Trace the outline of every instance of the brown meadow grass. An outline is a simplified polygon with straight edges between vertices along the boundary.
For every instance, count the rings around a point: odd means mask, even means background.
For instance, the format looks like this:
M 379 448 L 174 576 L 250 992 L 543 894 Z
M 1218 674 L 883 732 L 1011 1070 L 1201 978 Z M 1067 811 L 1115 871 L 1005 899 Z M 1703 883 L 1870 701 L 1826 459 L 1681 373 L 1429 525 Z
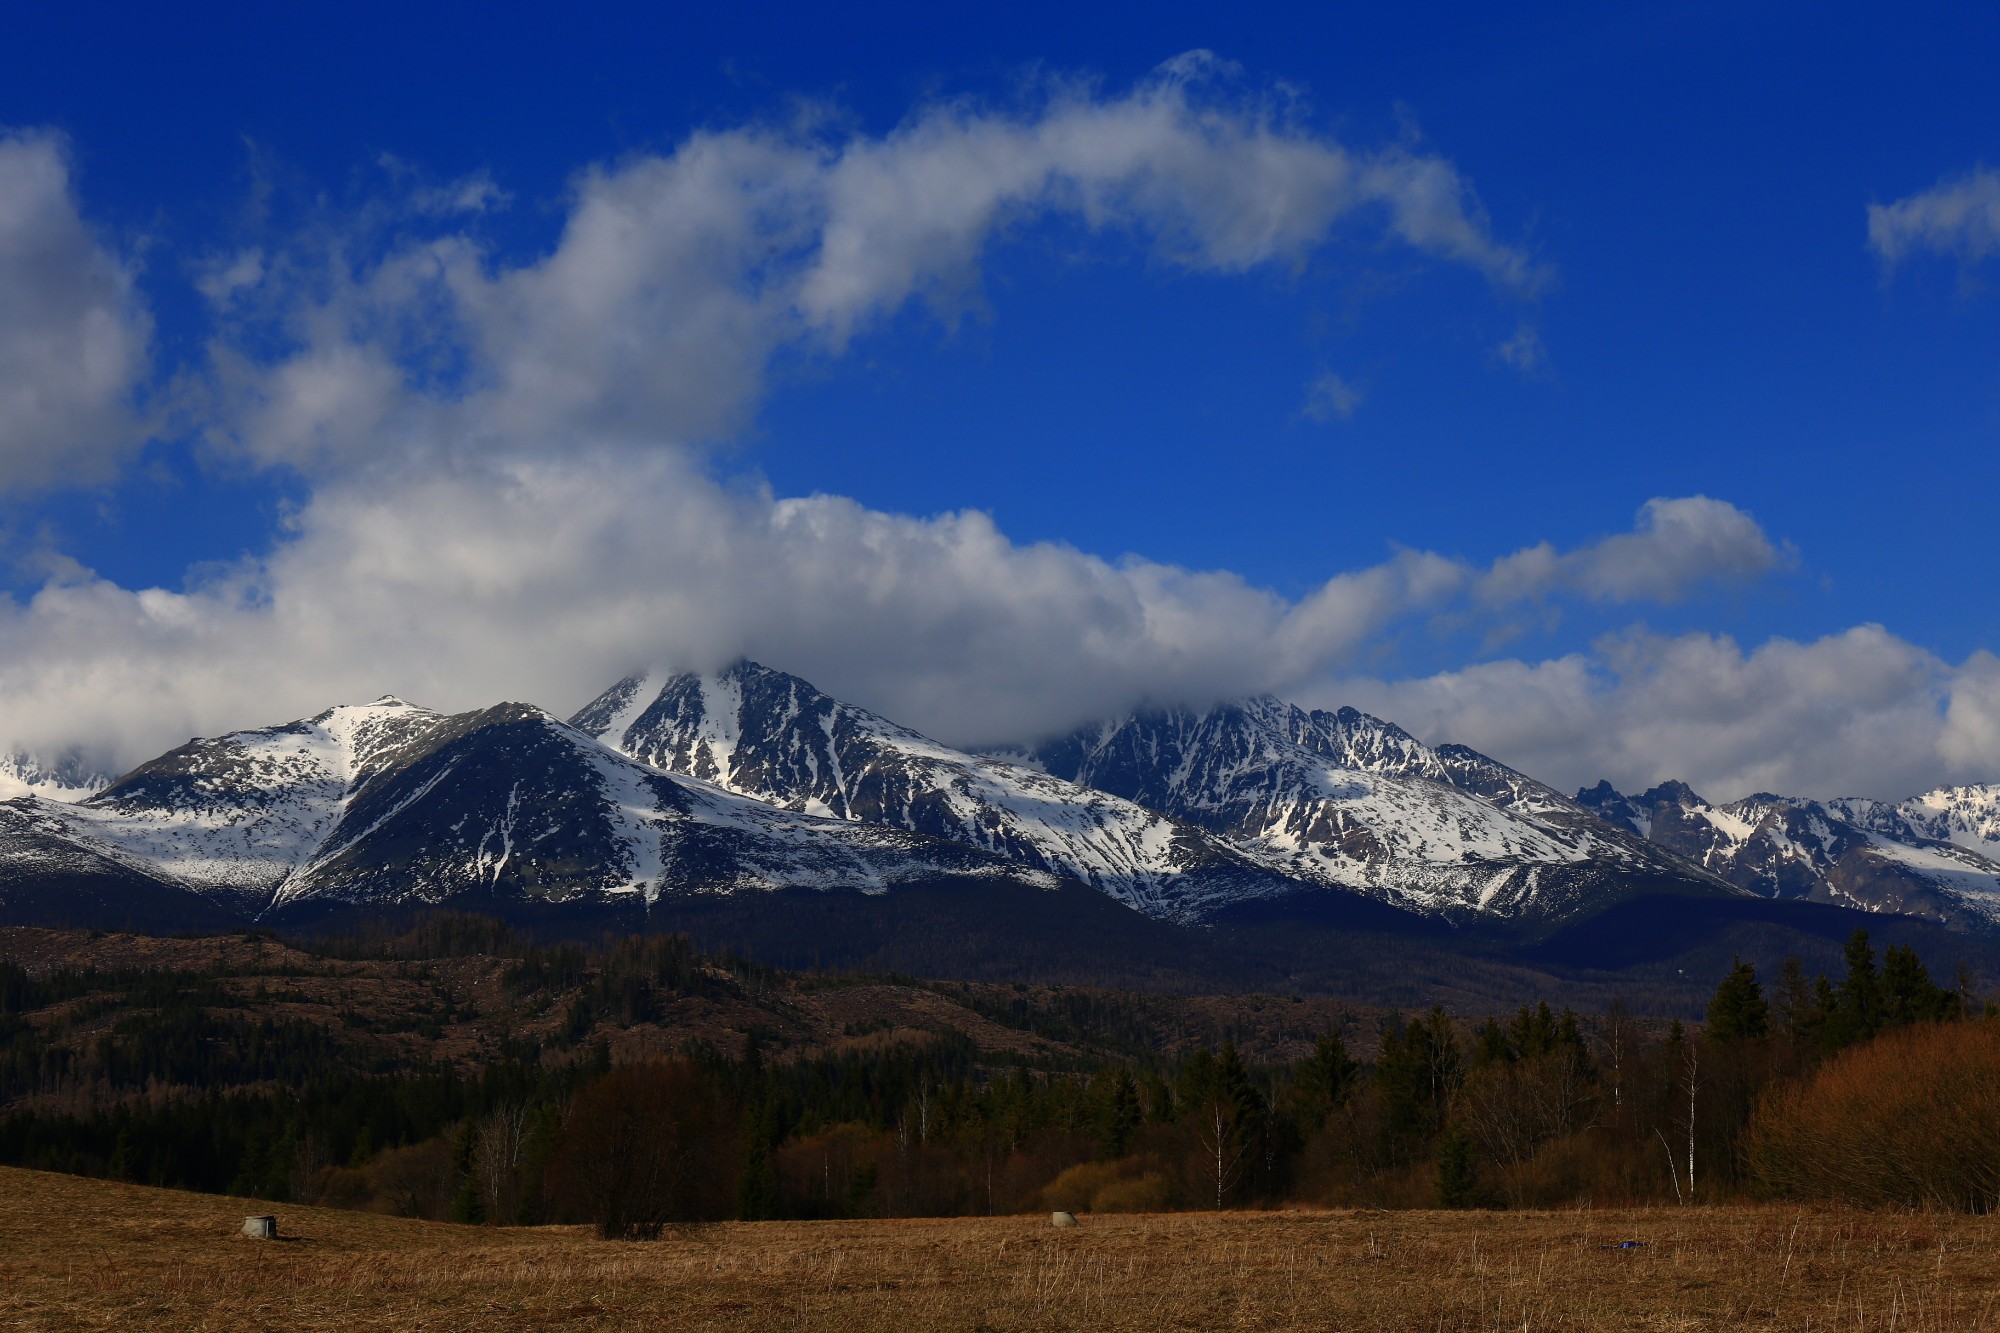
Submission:
M 1320 1212 L 1087 1216 L 1075 1230 L 1052 1230 L 1045 1217 L 713 1225 L 642 1243 L 600 1242 L 581 1228 L 485 1229 L 277 1205 L 283 1241 L 238 1240 L 240 1218 L 265 1208 L 249 1202 L 0 1168 L 0 1327 L 44 1329 L 725 1329 L 766 1330 L 1034 1329 L 1673 1330 L 1700 1329 L 1956 1330 L 1994 1327 L 2000 1292 L 2000 1221 L 1958 1215 L 1753 1207 L 1500 1213 Z M 1641 1250 L 1605 1249 L 1624 1239 L 1648 1242 Z

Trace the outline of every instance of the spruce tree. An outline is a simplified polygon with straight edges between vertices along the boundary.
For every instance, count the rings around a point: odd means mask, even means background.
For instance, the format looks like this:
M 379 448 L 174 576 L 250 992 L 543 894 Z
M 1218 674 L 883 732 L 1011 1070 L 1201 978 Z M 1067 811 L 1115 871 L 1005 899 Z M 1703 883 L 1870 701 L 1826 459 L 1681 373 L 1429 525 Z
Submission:
M 1360 1075 L 1360 1066 L 1348 1052 L 1344 1039 L 1338 1032 L 1329 1032 L 1318 1039 L 1313 1054 L 1301 1064 L 1294 1086 L 1292 1101 L 1300 1118 L 1312 1128 L 1322 1127 L 1332 1112 L 1346 1104 L 1352 1095 Z
M 1899 1027 L 1921 1022 L 1933 1022 L 1956 1016 L 1960 1006 L 1958 993 L 1940 988 L 1934 982 L 1912 946 L 1890 946 L 1885 954 L 1880 986 L 1883 1028 Z
M 739 1181 L 737 1215 L 743 1221 L 770 1220 L 778 1215 L 780 1200 L 778 1181 L 768 1148 L 761 1136 L 753 1133 L 744 1169 Z
M 1121 1064 L 1104 1076 L 1105 1084 L 1098 1103 L 1095 1130 L 1101 1159 L 1109 1160 L 1124 1156 L 1129 1151 L 1132 1140 L 1143 1118 L 1138 1086 L 1129 1069 Z
M 1427 1130 L 1419 1040 L 1399 1014 L 1392 1013 L 1385 1019 L 1378 1040 L 1373 1079 L 1381 1103 L 1380 1131 L 1382 1152 L 1390 1162 L 1398 1160 L 1412 1141 L 1425 1137 Z
M 1572 1055 L 1575 1061 L 1575 1068 L 1587 1077 L 1595 1078 L 1595 1071 L 1590 1056 L 1588 1044 L 1584 1038 L 1574 1011 L 1566 1006 L 1559 1015 L 1552 1049 Z
M 1455 1027 L 1441 1005 L 1434 1005 L 1428 1015 L 1411 1031 L 1420 1039 L 1425 1072 L 1428 1077 L 1428 1096 L 1435 1122 L 1441 1122 L 1444 1105 L 1463 1079 L 1465 1066 Z
M 1829 1053 L 1838 1048 L 1838 1034 L 1835 1027 L 1835 1018 L 1839 1005 L 1838 994 L 1825 975 L 1817 976 L 1814 983 L 1811 1027 L 1817 1038 L 1817 1048 L 1820 1053 Z
M 1730 1043 L 1766 1036 L 1769 1029 L 1769 1010 L 1752 964 L 1736 957 L 1730 971 L 1721 982 L 1707 1009 L 1705 1035 L 1717 1043 Z
M 1533 1011 L 1523 1004 L 1509 1029 L 1508 1037 L 1517 1058 L 1532 1060 L 1549 1053 L 1556 1043 L 1556 1020 L 1546 1001 L 1542 1001 Z
M 1178 1117 L 1173 1088 L 1155 1072 L 1148 1070 L 1143 1073 L 1143 1081 L 1140 1091 L 1147 1124 L 1170 1124 Z
M 1810 985 L 1797 955 L 1788 955 L 1783 963 L 1776 991 L 1776 1008 L 1784 1033 L 1799 1049 L 1816 1049 L 1818 1042 L 1818 1014 Z
M 1857 929 L 1845 947 L 1846 976 L 1838 988 L 1830 1036 L 1836 1046 L 1845 1046 L 1871 1037 L 1879 1030 L 1881 1018 L 1881 998 L 1874 954 L 1866 929 Z
M 1215 1091 L 1218 1077 L 1218 1063 L 1214 1052 L 1205 1047 L 1198 1047 L 1181 1062 L 1176 1081 L 1174 1100 L 1180 1110 L 1184 1112 L 1207 1101 Z
M 1441 1006 L 1435 1006 L 1427 1015 L 1405 1025 L 1397 1014 L 1384 1023 L 1374 1080 L 1381 1097 L 1383 1149 L 1392 1161 L 1404 1150 L 1431 1139 L 1442 1128 L 1444 1108 L 1463 1079 L 1465 1062 L 1452 1022 Z
M 1216 1095 L 1225 1099 L 1232 1105 L 1245 1142 L 1261 1130 L 1266 1107 L 1263 1096 L 1252 1082 L 1233 1041 L 1225 1041 L 1222 1051 L 1216 1062 Z

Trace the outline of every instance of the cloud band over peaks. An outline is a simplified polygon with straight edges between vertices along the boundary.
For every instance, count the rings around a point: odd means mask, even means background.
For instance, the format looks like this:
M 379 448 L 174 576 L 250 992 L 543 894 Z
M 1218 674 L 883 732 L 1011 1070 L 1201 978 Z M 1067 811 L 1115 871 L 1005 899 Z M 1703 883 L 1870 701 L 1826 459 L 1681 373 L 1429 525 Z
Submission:
M 1111 562 L 1057 543 L 1015 544 L 977 511 L 921 519 L 880 512 L 836 496 L 778 499 L 723 488 L 683 454 L 599 451 L 454 470 L 373 475 L 324 485 L 295 518 L 290 538 L 268 557 L 212 572 L 187 590 L 129 590 L 79 572 L 0 612 L 0 720 L 11 742 L 46 754 L 81 741 L 112 764 L 134 762 L 188 736 L 297 716 L 387 690 L 440 707 L 470 707 L 508 696 L 568 709 L 639 665 L 712 667 L 749 654 L 957 744 L 1031 739 L 1151 700 L 1199 702 L 1267 690 L 1291 692 L 1340 668 L 1399 622 L 1442 613 L 1490 615 L 1494 570 L 1506 566 L 1515 598 L 1563 595 L 1567 574 L 1633 542 L 1652 552 L 1653 593 L 1670 585 L 1663 568 L 1683 551 L 1657 524 L 1555 557 L 1547 580 L 1524 579 L 1518 555 L 1489 566 L 1415 550 L 1331 579 L 1307 598 L 1291 602 L 1226 572 L 1199 572 L 1133 557 Z M 1714 574 L 1703 550 L 1675 591 Z

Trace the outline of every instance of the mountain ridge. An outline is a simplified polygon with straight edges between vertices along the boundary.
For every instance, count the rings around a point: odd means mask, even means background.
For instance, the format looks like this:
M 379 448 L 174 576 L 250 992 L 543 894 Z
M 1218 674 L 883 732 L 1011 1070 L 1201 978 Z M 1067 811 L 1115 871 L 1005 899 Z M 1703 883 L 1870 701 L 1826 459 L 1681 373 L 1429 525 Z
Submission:
M 998 880 L 1046 890 L 1056 881 L 972 848 L 888 829 L 785 811 L 630 761 L 534 706 L 510 703 L 448 716 L 392 700 L 328 710 L 309 719 L 192 742 L 142 766 L 81 804 L 26 797 L 0 803 L 0 891 L 57 873 L 180 891 L 193 901 L 249 921 L 338 906 L 445 904 L 463 896 L 533 905 L 628 902 L 644 908 L 666 895 L 788 887 L 826 887 L 878 893 L 903 883 Z
M 190 740 L 75 801 L 30 794 L 0 801 L 0 916 L 60 916 L 70 898 L 93 914 L 266 922 L 456 906 L 638 929 L 658 920 L 707 921 L 775 940 L 756 916 L 800 911 L 798 893 L 901 897 L 926 919 L 959 921 L 996 958 L 1011 937 L 1047 949 L 1064 931 L 1157 951 L 1167 936 L 1122 925 L 1075 895 L 1092 895 L 1166 927 L 1320 939 L 1351 931 L 1414 939 L 1436 929 L 1527 941 L 1554 937 L 1621 907 L 1727 921 L 1757 897 L 1912 915 L 1969 931 L 2000 932 L 2000 821 L 2000 788 L 1945 788 L 1899 804 L 1758 797 L 1713 807 L 1681 783 L 1629 797 L 1604 784 L 1571 797 L 1463 744 L 1427 744 L 1395 724 L 1354 709 L 1306 710 L 1269 695 L 1197 709 L 1142 709 L 1007 753 L 962 752 L 747 659 L 718 672 L 628 675 L 565 721 L 527 703 L 441 714 L 390 696 L 282 724 Z M 889 930 L 897 909 L 826 909 L 818 919 Z
M 1866 798 L 1808 799 L 1760 793 L 1717 805 L 1704 800 L 1686 783 L 1671 780 L 1631 797 L 1602 782 L 1578 793 L 1578 803 L 1761 897 L 1819 902 L 1922 917 L 1954 925 L 1992 928 L 2000 921 L 2000 786 L 1942 788 L 1894 804 Z
M 1000 759 L 952 750 L 910 729 L 825 694 L 801 679 L 745 661 L 711 674 L 674 673 L 654 684 L 651 675 L 627 676 L 573 716 L 572 724 L 639 762 L 716 784 L 741 795 L 807 813 L 891 827 L 966 844 L 1090 885 L 1149 915 L 1172 920 L 1195 921 L 1218 900 L 1281 895 L 1299 887 L 1283 857 L 1263 856 L 1208 836 L 1191 824 Z
M 1353 709 L 1310 711 L 1268 696 L 1203 709 L 1159 708 L 1136 711 L 1030 747 L 1027 754 L 1046 771 L 1165 811 L 1246 845 L 1293 857 L 1303 873 L 1328 886 L 1346 887 L 1415 910 L 1467 921 L 1494 916 L 1552 921 L 1615 900 L 1631 887 L 1708 894 L 1734 892 L 1726 882 L 1615 828 L 1548 787 L 1464 746 L 1432 748 L 1397 726 Z

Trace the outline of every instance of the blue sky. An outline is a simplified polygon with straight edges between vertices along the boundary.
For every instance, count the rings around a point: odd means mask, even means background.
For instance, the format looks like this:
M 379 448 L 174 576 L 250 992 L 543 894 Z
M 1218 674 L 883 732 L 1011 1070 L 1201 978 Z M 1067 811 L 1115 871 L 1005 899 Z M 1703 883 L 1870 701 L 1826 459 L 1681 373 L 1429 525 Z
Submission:
M 138 16 L 112 6 L 20 7 L 0 48 L 0 128 L 63 162 L 62 190 L 97 254 L 124 276 L 132 356 L 118 402 L 132 415 L 46 439 L 15 431 L 42 463 L 9 469 L 13 614 L 0 629 L 17 745 L 74 744 L 133 759 L 155 741 L 310 709 L 313 690 L 407 692 L 466 705 L 503 692 L 566 709 L 638 658 L 755 653 L 968 744 L 1073 721 L 1143 699 L 1276 687 L 1312 703 L 1351 699 L 1563 781 L 1689 776 L 1723 796 L 1765 785 L 1899 791 L 1937 781 L 2000 781 L 2000 647 L 1989 520 L 2000 384 L 1996 223 L 1938 193 L 1979 185 L 1998 155 L 1987 75 L 1997 22 L 1976 7 L 1324 7 L 1221 15 L 1216 7 L 215 7 Z M 1427 238 L 1383 221 L 1412 196 L 1330 208 L 1295 243 L 1248 254 L 1217 239 L 1212 202 L 1120 197 L 1110 224 L 1054 194 L 981 222 L 967 256 L 926 269 L 859 317 L 757 334 L 739 388 L 705 397 L 671 292 L 621 332 L 630 371 L 549 412 L 532 444 L 439 444 L 496 430 L 457 412 L 505 323 L 546 308 L 592 180 L 685 160 L 691 137 L 763 135 L 809 144 L 823 161 L 909 146 L 913 125 L 963 130 L 936 153 L 976 171 L 979 127 L 1056 124 L 1063 106 L 1104 110 L 1191 88 L 1176 115 L 1274 126 L 1285 144 L 1449 172 L 1471 241 Z M 937 514 L 989 514 L 998 533 L 945 539 L 943 551 L 899 557 L 962 573 L 965 585 L 914 586 L 880 572 L 829 589 L 817 571 L 847 548 L 804 548 L 785 497 L 842 497 L 806 525 L 885 530 L 931 551 Z M 314 427 L 333 444 L 277 438 L 300 427 L 256 412 L 334 322 L 344 347 L 375 338 L 406 377 L 395 404 L 344 379 Z M 1701 496 L 1675 574 L 1624 581 L 1589 570 L 1649 501 Z M 427 323 L 436 295 L 386 295 L 382 272 L 399 256 L 450 242 L 467 273 L 495 280 L 477 313 Z M 1329 582 L 1403 569 L 1398 552 L 1428 552 L 1459 573 L 1382 602 L 1341 585 L 1343 630 L 1298 629 Z M 592 506 L 654 489 L 679 530 L 722 534 L 688 554 L 586 530 L 636 513 Z M 534 617 L 652 562 L 655 602 L 620 592 L 550 653 Z M 1493 563 L 1544 542 L 1581 562 L 1499 598 Z M 568 592 L 534 572 L 435 575 L 454 561 L 495 563 L 483 541 L 577 580 Z M 1145 570 L 1223 571 L 1228 592 L 1163 593 Z M 1203 168 L 1175 189 L 1288 193 L 1282 166 L 1248 186 Z M 547 266 L 540 306 L 503 304 L 498 278 Z M 1892 241 L 1870 244 L 1870 207 L 1911 202 Z M 355 561 L 363 532 L 425 577 Z M 229 263 L 257 256 L 258 279 L 218 299 Z M 1192 50 L 1215 53 L 1186 83 L 1160 67 Z M 457 541 L 438 516 L 452 498 L 476 531 Z M 354 291 L 329 297 L 327 256 L 338 252 Z M 1050 548 L 1104 561 L 1046 573 Z M 480 207 L 450 212 L 432 201 L 475 187 Z M 559 534 L 521 516 L 566 504 Z M 728 270 L 739 295 L 771 274 Z M 1103 617 L 1136 616 L 1140 629 L 1103 631 Z

